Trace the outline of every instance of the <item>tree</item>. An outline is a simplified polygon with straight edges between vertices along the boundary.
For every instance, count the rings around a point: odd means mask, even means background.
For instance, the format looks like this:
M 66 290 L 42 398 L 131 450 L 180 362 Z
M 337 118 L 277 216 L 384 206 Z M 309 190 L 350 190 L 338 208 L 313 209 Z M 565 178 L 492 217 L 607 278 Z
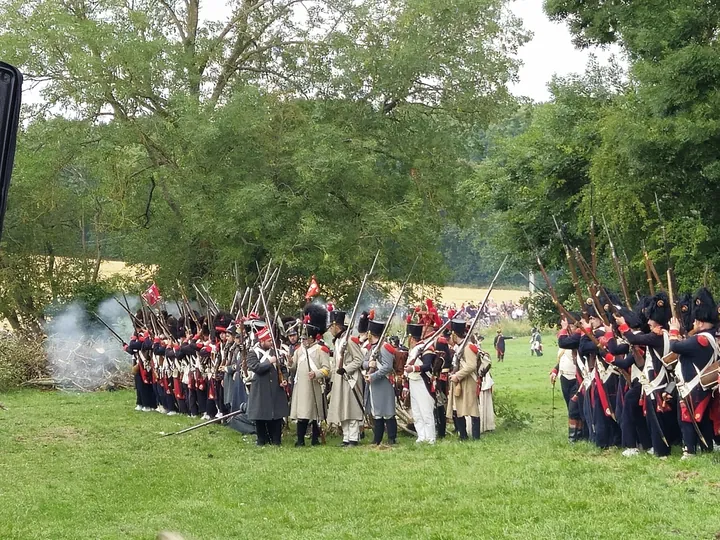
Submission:
M 513 54 L 527 38 L 501 0 L 363 1 L 234 0 L 226 21 L 203 21 L 201 0 L 68 1 L 52 0 L 0 0 L 0 56 L 22 66 L 31 85 L 37 85 L 46 102 L 29 110 L 18 158 L 33 165 L 16 176 L 8 219 L 8 236 L 18 238 L 19 217 L 36 201 L 22 192 L 45 177 L 66 205 L 47 215 L 46 237 L 56 219 L 74 223 L 48 244 L 28 238 L 5 244 L 3 251 L 92 257 L 96 260 L 111 254 L 129 261 L 159 264 L 159 284 L 167 291 L 177 279 L 209 281 L 225 301 L 232 297 L 228 276 L 236 260 L 252 283 L 256 260 L 285 258 L 283 281 L 299 284 L 314 272 L 331 292 L 350 295 L 377 250 L 383 248 L 379 277 L 392 280 L 405 275 L 417 252 L 423 254 L 416 276 L 432 283 L 443 277 L 437 243 L 448 215 L 459 223 L 469 210 L 457 186 L 473 172 L 467 157 L 476 152 L 471 134 L 503 115 L 514 103 L 505 86 L 517 75 Z M 63 156 L 47 156 L 48 164 L 22 152 L 50 141 Z M 53 120 L 61 112 L 67 120 Z

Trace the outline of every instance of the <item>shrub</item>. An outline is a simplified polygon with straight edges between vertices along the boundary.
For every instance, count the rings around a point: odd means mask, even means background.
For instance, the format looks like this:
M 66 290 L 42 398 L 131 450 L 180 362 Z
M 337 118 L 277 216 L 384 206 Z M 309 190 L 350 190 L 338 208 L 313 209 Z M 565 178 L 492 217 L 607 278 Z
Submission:
M 29 380 L 45 376 L 47 359 L 41 343 L 36 341 L 29 341 L 10 333 L 0 332 L 0 393 L 16 387 Z
M 512 396 L 509 392 L 495 392 L 493 396 L 493 403 L 496 417 L 502 420 L 502 427 L 506 429 L 522 429 L 529 426 L 533 420 L 532 414 L 520 411 L 513 401 Z

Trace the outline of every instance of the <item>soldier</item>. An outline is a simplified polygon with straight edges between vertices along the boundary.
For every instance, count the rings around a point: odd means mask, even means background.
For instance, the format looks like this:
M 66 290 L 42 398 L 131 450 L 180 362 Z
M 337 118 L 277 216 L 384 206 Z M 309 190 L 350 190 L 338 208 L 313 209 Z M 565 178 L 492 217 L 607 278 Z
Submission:
M 388 443 L 392 445 L 396 443 L 397 433 L 397 422 L 395 416 L 395 394 L 394 381 L 389 380 L 394 377 L 393 367 L 396 349 L 386 342 L 382 344 L 378 351 L 379 339 L 384 330 L 386 323 L 368 318 L 368 328 L 370 336 L 365 346 L 366 351 L 362 367 L 367 371 L 365 378 L 367 385 L 365 400 L 365 410 L 369 410 L 374 420 L 373 431 L 374 435 L 373 444 L 380 446 L 387 426 Z
M 645 360 L 644 355 L 634 346 L 629 345 L 624 339 L 618 340 L 612 331 L 605 333 L 606 347 L 610 354 L 605 358 L 616 368 L 620 370 L 623 376 L 618 383 L 618 398 L 616 402 L 615 413 L 621 429 L 621 444 L 625 449 L 621 454 L 626 457 L 638 455 L 641 449 L 648 450 L 651 446 L 651 440 L 642 405 L 642 385 L 641 381 Z M 620 309 L 622 316 L 622 322 L 628 325 L 634 334 L 640 333 L 643 325 L 648 322 L 642 317 L 642 309 L 646 303 L 646 299 L 639 302 L 634 311 L 624 308 Z
M 357 446 L 359 442 L 361 424 L 364 416 L 362 397 L 364 393 L 364 379 L 360 371 L 363 363 L 363 353 L 359 338 L 354 336 L 348 336 L 347 329 L 345 322 L 346 313 L 337 309 L 330 312 L 330 326 L 329 331 L 333 335 L 336 359 L 336 370 L 332 376 L 332 391 L 328 414 L 328 424 L 341 424 L 343 435 L 342 447 Z
M 463 351 L 458 350 L 467 333 L 466 322 L 461 319 L 452 319 L 451 324 L 451 339 L 455 349 L 453 364 L 455 371 L 450 377 L 450 387 L 448 398 L 447 418 L 452 418 L 460 440 L 468 440 L 465 416 L 471 417 L 471 427 L 473 439 L 480 439 L 480 421 L 477 395 L 476 391 L 477 379 L 477 360 L 478 348 L 475 344 L 468 342 Z
M 650 300 L 645 308 L 650 333 L 633 333 L 623 317 L 616 318 L 620 333 L 630 345 L 645 346 L 646 350 L 645 364 L 643 370 L 643 391 L 645 398 L 645 408 L 652 445 L 651 453 L 662 458 L 670 455 L 670 446 L 677 438 L 679 429 L 677 421 L 675 399 L 672 395 L 664 392 L 669 382 L 667 371 L 661 359 L 671 351 L 667 326 L 671 316 L 670 302 L 666 292 L 661 291 Z M 657 418 L 657 422 L 650 416 L 651 414 Z
M 559 350 L 563 352 L 563 358 L 556 366 L 551 373 L 551 382 L 554 383 L 558 373 L 563 373 L 561 380 L 561 387 L 568 411 L 568 442 L 573 443 L 588 437 L 586 417 L 584 413 L 587 385 L 590 381 L 585 381 L 585 377 L 588 375 L 584 361 L 578 357 L 578 348 L 582 329 L 575 327 L 571 328 L 568 320 L 563 318 L 560 323 L 561 329 L 557 336 Z M 577 313 L 572 316 L 577 321 L 581 320 L 581 315 Z
M 278 365 L 278 359 L 272 355 L 272 339 L 269 329 L 263 328 L 256 334 L 257 344 L 247 352 L 247 369 L 254 374 L 252 389 L 249 395 L 247 413 L 248 419 L 255 422 L 258 446 L 273 445 L 281 445 L 282 419 L 286 417 L 289 413 L 287 397 L 281 382 L 283 378 L 281 369 Z
M 718 314 L 717 307 L 710 292 L 704 288 L 700 288 L 693 299 L 692 306 L 693 327 L 695 334 L 682 341 L 680 337 L 681 321 L 673 317 L 670 324 L 670 350 L 679 354 L 679 366 L 675 367 L 675 372 L 681 382 L 678 386 L 678 390 L 686 394 L 686 401 L 680 401 L 680 426 L 684 446 L 682 459 L 687 459 L 696 454 L 698 447 L 706 451 L 713 450 L 713 425 L 709 415 L 712 392 L 704 389 L 700 383 L 700 375 L 705 367 L 717 358 L 718 352 L 714 329 L 718 322 Z M 695 429 L 693 418 L 707 445 L 703 444 Z
M 496 350 L 498 362 L 503 362 L 505 354 L 506 348 L 505 340 L 512 339 L 514 338 L 510 336 L 504 336 L 501 329 L 497 329 L 497 334 L 494 339 L 494 346 Z
M 297 438 L 296 447 L 305 446 L 305 437 L 309 424 L 312 424 L 312 435 L 311 442 L 313 446 L 320 444 L 322 435 L 321 424 L 326 418 L 327 405 L 325 400 L 324 383 L 329 377 L 331 368 L 329 350 L 318 343 L 327 329 L 327 310 L 319 304 L 309 304 L 304 311 L 303 341 L 301 347 L 297 349 L 288 363 L 288 367 L 294 378 L 290 419 L 297 420 Z
M 433 365 L 436 355 L 433 344 L 426 344 L 422 339 L 426 327 L 432 333 L 432 326 L 411 323 L 407 325 L 406 331 L 410 338 L 409 345 L 410 350 L 404 369 L 408 385 L 404 392 L 409 390 L 413 419 L 417 436 L 416 442 L 434 444 L 436 439 L 435 419 L 434 415 L 435 403 L 434 391 L 431 378 Z
M 435 395 L 436 403 L 435 414 L 436 432 L 438 438 L 444 439 L 446 435 L 447 421 L 446 413 L 447 409 L 450 373 L 452 366 L 452 353 L 449 346 L 450 333 L 439 337 L 435 346 L 436 358 L 433 367 L 433 374 L 435 382 Z

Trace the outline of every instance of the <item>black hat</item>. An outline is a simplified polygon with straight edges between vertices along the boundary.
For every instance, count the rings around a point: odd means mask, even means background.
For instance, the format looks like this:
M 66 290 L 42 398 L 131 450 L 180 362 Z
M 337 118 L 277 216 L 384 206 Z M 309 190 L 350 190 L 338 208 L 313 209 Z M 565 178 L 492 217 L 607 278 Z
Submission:
M 643 326 L 643 322 L 640 316 L 636 312 L 622 306 L 618 309 L 620 314 L 624 319 L 626 323 L 630 328 L 634 329 L 638 329 Z
M 369 319 L 369 311 L 363 311 L 360 316 L 358 322 L 358 333 L 363 334 L 368 331 Z
M 717 306 L 709 290 L 703 287 L 697 291 L 693 299 L 692 315 L 693 319 L 702 322 L 714 324 L 718 324 L 718 311 Z
M 330 324 L 334 323 L 340 326 L 345 326 L 346 312 L 338 310 L 334 310 L 329 313 L 330 317 Z
M 665 291 L 660 291 L 652 298 L 647 307 L 647 313 L 648 319 L 653 321 L 661 326 L 666 326 L 672 316 L 669 298 Z
M 371 334 L 376 336 L 380 336 L 384 330 L 387 323 L 383 321 L 375 320 L 368 320 L 368 329 Z
M 608 314 L 612 314 L 613 310 L 611 304 L 618 310 L 622 307 L 622 303 L 618 295 L 607 289 L 604 289 L 605 294 L 598 292 L 598 298 L 600 299 L 600 303 L 604 310 Z
M 600 318 L 592 298 L 588 298 L 584 307 L 589 317 Z
M 677 312 L 680 318 L 682 324 L 686 332 L 688 332 L 693 329 L 692 296 L 690 293 L 683 293 L 677 303 Z
M 409 323 L 411 324 L 407 324 L 406 333 L 411 336 L 417 340 L 421 340 L 423 332 L 424 326 L 420 324 L 415 324 Z
M 461 337 L 465 336 L 467 332 L 467 322 L 463 319 L 453 319 L 451 322 L 451 331 L 457 335 Z
M 327 310 L 323 305 L 316 303 L 310 303 L 305 306 L 304 311 L 304 334 L 314 338 L 325 333 L 327 329 L 327 322 L 328 314 Z

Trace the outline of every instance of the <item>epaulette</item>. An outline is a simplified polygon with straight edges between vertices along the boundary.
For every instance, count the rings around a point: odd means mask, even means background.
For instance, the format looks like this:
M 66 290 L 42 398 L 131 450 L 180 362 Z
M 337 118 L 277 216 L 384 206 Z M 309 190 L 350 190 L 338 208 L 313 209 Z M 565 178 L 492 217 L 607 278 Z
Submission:
M 327 354 L 331 353 L 330 352 L 330 349 L 325 345 L 321 345 L 321 350 Z
M 707 347 L 709 345 L 709 341 L 706 336 L 702 335 L 697 335 L 697 340 L 699 344 L 703 347 Z
M 469 346 L 473 354 L 477 354 L 479 350 L 479 349 L 477 346 L 477 345 L 470 343 Z
M 396 350 L 393 346 L 388 343 L 384 343 L 383 346 L 386 350 L 392 354 L 396 354 Z
M 355 344 L 360 345 L 360 340 L 357 336 L 353 336 L 350 338 Z

